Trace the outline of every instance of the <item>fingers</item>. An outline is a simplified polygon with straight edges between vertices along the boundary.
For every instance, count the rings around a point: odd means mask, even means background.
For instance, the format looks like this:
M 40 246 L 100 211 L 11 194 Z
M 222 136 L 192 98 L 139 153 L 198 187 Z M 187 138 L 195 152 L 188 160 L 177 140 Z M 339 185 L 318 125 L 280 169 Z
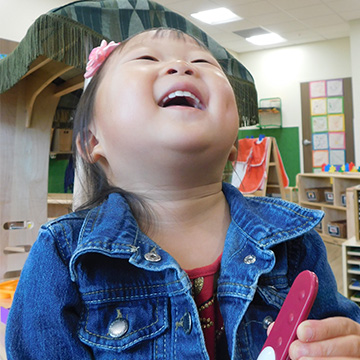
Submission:
M 308 358 L 320 360 L 330 357 L 337 360 L 346 359 L 348 360 L 360 358 L 360 325 L 352 320 L 345 318 L 338 317 L 336 318 L 330 318 L 322 320 L 308 320 L 299 325 L 297 333 L 298 339 L 291 344 L 289 351 L 290 358 L 293 360 L 299 359 L 304 360 Z
M 291 359 L 296 360 L 305 357 L 317 358 L 321 359 L 330 357 L 338 359 L 347 358 L 345 359 L 354 358 L 359 359 L 360 349 L 360 344 L 359 337 L 355 335 L 349 335 L 349 336 L 320 341 L 319 342 L 303 343 L 298 340 L 294 341 L 291 345 L 289 350 L 289 354 Z
M 305 342 L 318 341 L 335 338 L 341 336 L 350 335 L 352 334 L 360 336 L 360 325 L 350 319 L 342 317 L 334 317 L 321 320 L 307 320 L 300 324 L 297 330 L 297 336 L 300 341 Z
M 267 331 L 267 335 L 268 337 L 270 333 L 275 323 L 276 322 L 273 322 L 268 326 Z

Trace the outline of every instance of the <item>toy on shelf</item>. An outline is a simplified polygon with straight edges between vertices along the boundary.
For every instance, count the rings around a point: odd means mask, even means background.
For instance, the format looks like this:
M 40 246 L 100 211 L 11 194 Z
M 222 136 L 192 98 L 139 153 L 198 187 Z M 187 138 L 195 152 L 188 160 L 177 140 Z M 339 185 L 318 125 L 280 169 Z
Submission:
M 281 98 L 268 98 L 266 99 L 260 99 L 258 108 L 259 122 L 258 127 L 263 128 L 268 128 L 266 127 L 275 128 L 282 128 L 281 103 Z
M 18 283 L 18 279 L 14 280 L 11 280 L 0 283 L 0 299 L 4 299 L 9 298 L 12 300 Z
M 338 172 L 342 173 L 347 172 L 360 172 L 360 165 L 357 169 L 353 162 L 352 162 L 341 165 L 334 165 L 326 164 L 322 164 L 322 172 L 327 172 L 331 173 Z
M 10 280 L 3 282 L 0 283 L 0 304 L 1 302 L 0 311 L 0 321 L 4 324 L 6 324 L 11 305 L 14 295 L 18 283 L 18 279 L 14 280 Z

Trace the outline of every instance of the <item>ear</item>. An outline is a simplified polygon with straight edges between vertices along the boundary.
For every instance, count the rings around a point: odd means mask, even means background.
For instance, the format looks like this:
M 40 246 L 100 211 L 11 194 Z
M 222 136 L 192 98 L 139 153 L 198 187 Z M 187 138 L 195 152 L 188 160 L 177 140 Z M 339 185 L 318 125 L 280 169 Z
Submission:
M 237 138 L 234 144 L 233 144 L 228 157 L 228 161 L 235 162 L 237 160 L 238 152 L 238 148 L 237 143 L 238 145 L 238 141 Z
M 93 163 L 97 162 L 100 158 L 104 157 L 103 149 L 98 140 L 94 134 L 91 130 L 88 130 L 88 140 L 86 144 L 85 145 L 86 149 L 86 153 L 84 153 L 83 149 L 80 142 L 80 135 L 78 134 L 76 138 L 76 145 L 78 153 L 80 154 L 83 159 L 91 163 Z

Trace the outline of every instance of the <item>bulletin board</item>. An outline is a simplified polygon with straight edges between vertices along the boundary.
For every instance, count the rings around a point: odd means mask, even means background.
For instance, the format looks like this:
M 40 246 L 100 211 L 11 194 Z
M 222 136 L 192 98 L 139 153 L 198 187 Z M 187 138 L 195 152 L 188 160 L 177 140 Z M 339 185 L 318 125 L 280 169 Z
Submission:
M 350 77 L 338 79 L 318 80 L 301 84 L 302 116 L 302 123 L 303 139 L 311 140 L 311 144 L 307 146 L 303 145 L 304 163 L 304 172 L 320 172 L 323 164 L 339 165 L 343 165 L 354 160 L 353 125 L 352 120 L 353 116 L 352 101 L 352 90 Z

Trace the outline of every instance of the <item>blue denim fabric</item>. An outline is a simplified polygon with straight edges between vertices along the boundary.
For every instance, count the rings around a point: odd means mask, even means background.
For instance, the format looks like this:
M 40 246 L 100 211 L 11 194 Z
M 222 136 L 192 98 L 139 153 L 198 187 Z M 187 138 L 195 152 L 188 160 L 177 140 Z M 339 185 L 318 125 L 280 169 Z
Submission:
M 55 220 L 43 226 L 24 267 L 8 320 L 6 338 L 8 360 L 45 359 L 100 359 L 104 360 L 125 359 L 182 359 L 208 359 L 197 309 L 191 294 L 191 284 L 186 274 L 172 258 L 139 230 L 128 206 L 120 195 L 112 194 L 102 205 L 89 211 L 77 212 Z M 306 269 L 314 271 L 319 277 L 319 291 L 310 318 L 322 318 L 335 315 L 343 315 L 360 321 L 360 308 L 337 293 L 335 280 L 327 262 L 324 244 L 313 228 L 321 220 L 322 212 L 301 208 L 295 204 L 272 198 L 244 198 L 239 191 L 225 183 L 223 190 L 230 206 L 232 219 L 227 235 L 218 282 L 218 297 L 225 326 L 227 349 L 219 355 L 218 359 L 256 359 L 266 338 L 266 331 L 262 322 L 269 317 L 275 318 L 297 274 Z M 114 335 L 112 325 L 119 323 L 127 325 Z M 160 262 L 149 261 L 149 254 L 155 259 L 160 256 Z

